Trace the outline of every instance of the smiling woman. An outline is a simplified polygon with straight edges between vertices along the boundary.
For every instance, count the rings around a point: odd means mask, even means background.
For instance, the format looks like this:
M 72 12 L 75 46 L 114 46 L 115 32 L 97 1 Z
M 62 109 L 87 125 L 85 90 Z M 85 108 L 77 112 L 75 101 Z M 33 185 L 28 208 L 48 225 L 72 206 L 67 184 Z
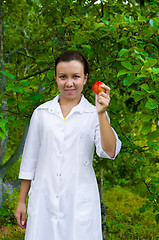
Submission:
M 96 106 L 91 105 L 85 97 L 81 93 L 87 81 L 89 70 L 88 62 L 82 54 L 74 50 L 70 50 L 63 53 L 57 58 L 55 66 L 55 76 L 60 93 L 52 100 L 41 105 L 35 110 L 31 119 L 29 130 L 24 149 L 20 171 L 19 178 L 22 179 L 18 204 L 15 214 L 18 223 L 21 227 L 26 228 L 25 240 L 61 240 L 65 239 L 74 240 L 102 240 L 101 217 L 100 201 L 97 184 L 92 162 L 93 162 L 94 147 L 96 146 L 96 152 L 101 157 L 114 159 L 119 152 L 121 147 L 121 143 L 115 131 L 111 128 L 106 110 L 110 101 L 110 88 L 105 85 L 103 87 L 105 91 L 96 95 Z M 26 223 L 26 205 L 25 200 L 29 190 L 28 215 L 27 225 Z

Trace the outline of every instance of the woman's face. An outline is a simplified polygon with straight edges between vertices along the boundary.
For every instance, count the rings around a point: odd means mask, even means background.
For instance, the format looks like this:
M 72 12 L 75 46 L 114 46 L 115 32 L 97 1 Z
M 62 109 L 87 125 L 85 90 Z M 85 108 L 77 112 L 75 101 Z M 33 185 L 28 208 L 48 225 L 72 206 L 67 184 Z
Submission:
M 81 93 L 83 89 L 83 87 L 87 80 L 88 74 L 85 75 L 84 72 L 84 68 L 83 64 L 79 61 L 75 60 L 71 60 L 73 61 L 65 62 L 63 61 L 58 63 L 57 67 L 56 68 L 56 75 L 55 77 L 57 82 L 58 88 L 61 94 L 61 98 L 65 99 L 66 100 L 77 100 L 81 98 Z

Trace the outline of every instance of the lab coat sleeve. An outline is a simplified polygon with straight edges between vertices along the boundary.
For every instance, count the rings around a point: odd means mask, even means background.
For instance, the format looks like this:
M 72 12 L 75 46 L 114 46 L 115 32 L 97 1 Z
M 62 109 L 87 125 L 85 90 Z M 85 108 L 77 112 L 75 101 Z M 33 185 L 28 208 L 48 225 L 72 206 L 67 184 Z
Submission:
M 37 115 L 38 115 L 38 112 L 39 111 L 35 110 L 31 118 L 28 132 L 25 143 L 23 152 L 21 164 L 20 168 L 19 179 L 33 180 L 35 172 L 38 159 L 39 152 L 40 146 L 39 126 L 39 119 Z
M 101 143 L 100 132 L 99 121 L 97 120 L 96 130 L 95 135 L 95 140 L 96 152 L 98 156 L 103 158 L 115 159 L 117 155 L 120 151 L 121 147 L 121 143 L 120 139 L 119 139 L 117 134 L 113 128 L 112 129 L 115 135 L 116 139 L 116 147 L 115 156 L 112 158 L 102 149 Z M 107 117 L 110 124 L 110 119 L 107 113 L 106 111 L 106 113 Z

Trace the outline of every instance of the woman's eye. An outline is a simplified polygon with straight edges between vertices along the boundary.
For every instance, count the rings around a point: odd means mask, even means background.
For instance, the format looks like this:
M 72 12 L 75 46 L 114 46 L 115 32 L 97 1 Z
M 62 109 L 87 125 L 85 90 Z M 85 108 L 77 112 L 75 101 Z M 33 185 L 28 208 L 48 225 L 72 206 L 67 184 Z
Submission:
M 75 80 L 76 79 L 80 77 L 77 75 L 74 76 Z
M 65 76 L 60 76 L 61 79 L 65 79 Z

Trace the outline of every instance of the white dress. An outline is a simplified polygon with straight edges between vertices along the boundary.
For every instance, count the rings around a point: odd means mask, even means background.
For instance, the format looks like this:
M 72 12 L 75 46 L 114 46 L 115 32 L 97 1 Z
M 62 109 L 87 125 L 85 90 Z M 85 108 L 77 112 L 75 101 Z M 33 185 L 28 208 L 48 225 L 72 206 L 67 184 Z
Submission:
M 39 106 L 34 112 L 31 119 L 29 130 L 24 148 L 19 176 L 20 179 L 28 179 L 32 180 L 29 194 L 27 227 L 26 229 L 25 240 L 102 240 L 101 217 L 100 202 L 98 188 L 96 179 L 92 164 L 94 149 L 96 145 L 96 151 L 99 156 L 105 158 L 110 158 L 102 149 L 100 141 L 100 132 L 97 112 L 96 107 L 92 105 L 82 96 L 80 103 L 72 109 L 68 116 L 64 119 L 62 115 L 59 103 L 58 104 L 59 95 L 54 99 Z M 116 155 L 120 152 L 121 143 L 115 132 L 116 140 Z

